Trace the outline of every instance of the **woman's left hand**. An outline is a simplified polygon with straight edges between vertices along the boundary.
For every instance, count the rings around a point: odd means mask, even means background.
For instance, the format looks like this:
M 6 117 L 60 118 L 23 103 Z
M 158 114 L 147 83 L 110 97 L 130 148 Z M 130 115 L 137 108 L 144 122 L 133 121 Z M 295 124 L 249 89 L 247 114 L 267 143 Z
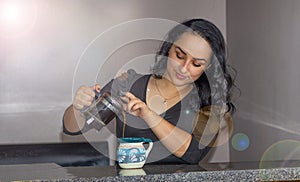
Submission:
M 135 116 L 139 117 L 143 119 L 147 118 L 152 112 L 148 106 L 147 106 L 145 102 L 141 101 L 141 100 L 131 93 L 130 92 L 126 92 L 124 96 L 121 97 L 121 99 L 123 102 L 124 103 L 123 106 L 125 110 L 126 111 L 131 114 Z
M 142 101 L 131 93 L 128 92 L 121 97 L 121 98 L 124 103 L 123 107 L 124 107 L 125 111 L 144 120 L 159 140 L 163 140 L 163 145 L 177 157 L 182 157 L 187 150 L 191 142 L 192 137 L 189 133 L 182 129 L 178 128 L 157 114 L 148 107 L 145 102 Z

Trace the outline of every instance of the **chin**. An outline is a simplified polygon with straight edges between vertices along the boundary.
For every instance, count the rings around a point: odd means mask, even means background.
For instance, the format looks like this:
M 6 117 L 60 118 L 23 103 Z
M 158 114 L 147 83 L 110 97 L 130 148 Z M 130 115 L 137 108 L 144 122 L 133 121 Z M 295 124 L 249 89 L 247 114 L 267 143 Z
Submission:
M 191 84 L 190 82 L 183 81 L 177 80 L 173 80 L 173 84 L 177 87 L 180 87 L 185 86 Z

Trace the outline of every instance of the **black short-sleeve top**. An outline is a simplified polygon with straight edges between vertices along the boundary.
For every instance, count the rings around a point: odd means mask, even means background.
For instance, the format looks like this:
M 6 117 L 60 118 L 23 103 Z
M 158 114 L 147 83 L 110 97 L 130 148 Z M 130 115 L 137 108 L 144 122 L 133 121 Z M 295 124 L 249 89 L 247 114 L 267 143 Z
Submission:
M 123 116 L 117 116 L 116 121 L 116 134 L 118 138 L 123 137 L 123 131 L 124 133 L 124 137 L 139 137 L 148 138 L 152 140 L 154 144 L 152 149 L 147 159 L 147 163 L 157 162 L 166 163 L 197 163 L 206 155 L 210 147 L 202 146 L 193 134 L 193 130 L 195 125 L 196 118 L 198 113 L 193 103 L 197 102 L 197 95 L 191 93 L 186 96 L 179 102 L 165 112 L 160 115 L 166 120 L 172 124 L 192 134 L 192 140 L 185 154 L 180 158 L 174 156 L 171 152 L 167 150 L 148 126 L 143 120 L 135 116 L 126 113 L 126 120 L 124 128 Z M 119 79 L 117 78 L 109 82 L 102 90 L 102 92 L 108 91 L 112 93 L 112 95 L 118 95 L 120 90 L 130 92 L 147 104 L 146 101 L 147 86 L 151 75 L 141 75 L 132 70 L 128 70 L 125 78 Z

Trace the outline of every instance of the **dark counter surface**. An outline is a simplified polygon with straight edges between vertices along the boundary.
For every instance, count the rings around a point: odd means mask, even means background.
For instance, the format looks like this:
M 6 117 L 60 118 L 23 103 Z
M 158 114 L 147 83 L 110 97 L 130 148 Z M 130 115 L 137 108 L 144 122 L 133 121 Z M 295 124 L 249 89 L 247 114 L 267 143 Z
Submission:
M 213 163 L 197 165 L 169 164 L 158 165 L 150 164 L 146 165 L 141 169 L 121 169 L 117 166 L 92 166 L 70 167 L 63 167 L 53 163 L 35 164 L 13 165 L 0 165 L 0 180 L 3 181 L 29 180 L 46 181 L 283 181 L 287 180 L 291 181 L 296 180 L 300 181 L 300 161 L 276 161 L 274 162 L 265 162 L 261 163 L 257 162 L 220 163 Z

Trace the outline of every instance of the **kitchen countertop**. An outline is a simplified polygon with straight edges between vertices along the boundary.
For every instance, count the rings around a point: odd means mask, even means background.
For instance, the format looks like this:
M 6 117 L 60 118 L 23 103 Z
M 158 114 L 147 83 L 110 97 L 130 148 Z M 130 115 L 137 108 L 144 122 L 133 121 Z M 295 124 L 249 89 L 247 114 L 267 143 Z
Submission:
M 74 167 L 63 167 L 53 163 L 32 164 L 16 165 L 0 165 L 0 181 L 25 180 L 48 181 L 127 181 L 131 180 L 132 181 L 287 181 L 300 180 L 300 161 L 274 161 L 272 162 L 266 162 L 262 163 L 256 162 L 219 163 L 214 163 L 195 165 L 173 164 L 150 164 L 146 165 L 141 169 L 121 169 L 117 166 L 96 166 Z

